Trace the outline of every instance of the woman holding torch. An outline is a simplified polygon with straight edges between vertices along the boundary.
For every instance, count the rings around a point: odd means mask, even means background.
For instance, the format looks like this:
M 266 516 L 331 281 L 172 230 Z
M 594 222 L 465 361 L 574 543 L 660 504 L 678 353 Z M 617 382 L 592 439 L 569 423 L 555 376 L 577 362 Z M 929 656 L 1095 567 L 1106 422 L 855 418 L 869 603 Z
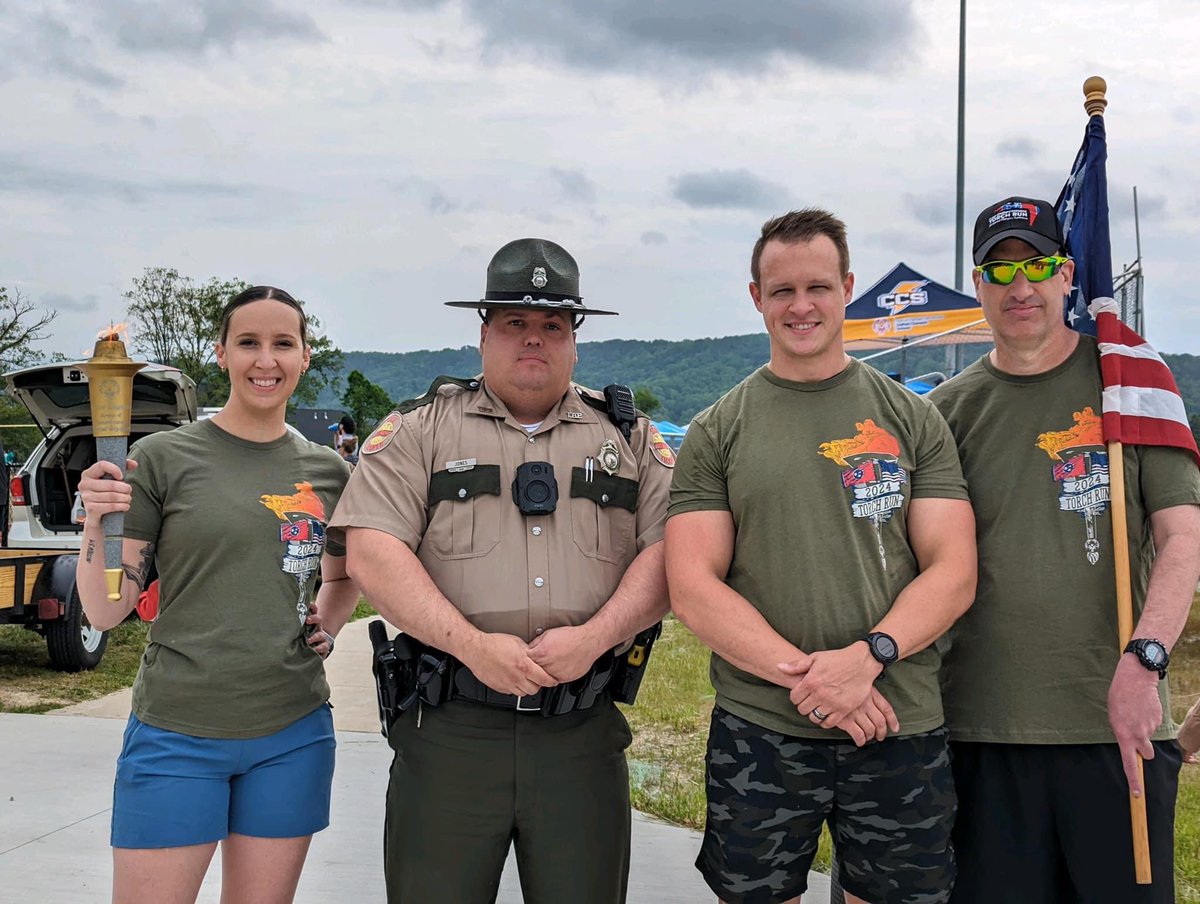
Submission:
M 309 363 L 306 319 L 300 304 L 280 288 L 254 287 L 231 299 L 224 309 L 216 352 L 218 365 L 230 374 L 230 399 L 214 418 L 142 438 L 131 453 L 127 483 L 116 464 L 99 461 L 85 471 L 79 489 L 87 514 L 77 575 L 79 596 L 91 624 L 103 629 L 119 624 L 135 605 L 154 563 L 160 579 L 160 609 L 143 656 L 117 771 L 113 805 L 114 904 L 193 904 L 218 842 L 222 844 L 222 902 L 285 904 L 293 899 L 312 834 L 328 826 L 335 742 L 322 661 L 359 597 L 344 568 L 344 550 L 325 543 L 325 525 L 348 478 L 348 466 L 334 452 L 287 431 L 284 418 L 288 400 Z M 102 515 L 124 512 L 123 587 L 111 596 L 104 576 Z M 315 603 L 309 605 L 318 568 L 324 581 Z

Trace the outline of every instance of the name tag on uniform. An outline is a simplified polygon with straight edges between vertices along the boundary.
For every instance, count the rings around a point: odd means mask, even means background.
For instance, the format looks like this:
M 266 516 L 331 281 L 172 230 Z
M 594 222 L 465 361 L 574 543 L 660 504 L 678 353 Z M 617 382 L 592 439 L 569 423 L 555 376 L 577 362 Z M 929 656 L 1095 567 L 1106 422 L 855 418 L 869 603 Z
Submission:
M 446 461 L 446 469 L 450 472 L 454 473 L 468 471 L 477 466 L 477 459 L 473 458 L 463 459 L 464 460 L 450 461 Z

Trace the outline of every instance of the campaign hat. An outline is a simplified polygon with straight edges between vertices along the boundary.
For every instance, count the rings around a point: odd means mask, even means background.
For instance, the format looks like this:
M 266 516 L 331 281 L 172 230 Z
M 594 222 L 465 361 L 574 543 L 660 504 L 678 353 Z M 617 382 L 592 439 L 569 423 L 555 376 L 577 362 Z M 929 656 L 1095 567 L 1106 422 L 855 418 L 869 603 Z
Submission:
M 478 309 L 482 313 L 495 308 L 522 308 L 559 311 L 579 316 L 616 315 L 616 312 L 587 307 L 579 293 L 579 270 L 575 259 L 558 244 L 545 239 L 523 238 L 508 243 L 498 250 L 488 265 L 484 296 L 477 301 L 447 301 L 446 306 Z

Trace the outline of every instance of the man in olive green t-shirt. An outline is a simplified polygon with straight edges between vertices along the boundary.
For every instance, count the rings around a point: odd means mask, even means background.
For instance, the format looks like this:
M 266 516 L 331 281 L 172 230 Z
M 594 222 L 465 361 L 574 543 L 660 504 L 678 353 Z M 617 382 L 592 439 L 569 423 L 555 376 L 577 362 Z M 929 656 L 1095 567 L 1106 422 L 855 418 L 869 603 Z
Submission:
M 970 603 L 975 583 L 974 525 L 952 437 L 934 406 L 844 353 L 841 328 L 853 287 L 843 223 L 823 210 L 795 211 L 767 222 L 752 255 L 750 292 L 770 335 L 771 360 L 692 421 L 673 479 L 666 536 L 668 580 L 674 611 L 713 651 L 711 674 L 717 698 L 708 745 L 708 819 L 697 866 L 723 902 L 795 902 L 804 891 L 822 823 L 828 821 L 843 861 L 842 882 L 854 901 L 944 903 L 955 875 L 950 833 L 954 801 L 938 679 L 941 636 Z
M 1184 627 L 1200 569 L 1200 474 L 1190 453 L 1173 447 L 1127 446 L 1124 451 L 1129 553 L 1135 614 L 1134 643 L 1125 655 L 1118 651 L 1108 457 L 1101 427 L 1101 380 L 1097 343 L 1065 325 L 1062 306 L 1074 275 L 1053 206 L 1038 199 L 1010 198 L 985 208 L 975 224 L 975 291 L 995 337 L 995 349 L 931 395 L 956 437 L 978 524 L 979 582 L 975 605 L 955 627 L 942 675 L 960 809 L 954 835 L 961 870 L 953 901 L 969 904 L 999 904 L 1019 897 L 1028 904 L 1079 901 L 1097 904 L 1173 903 L 1173 820 L 1180 756 L 1168 707 L 1167 653 Z M 1154 883 L 1135 885 L 1128 792 L 1143 793 L 1136 775 L 1136 754 L 1145 757 L 1145 783 Z

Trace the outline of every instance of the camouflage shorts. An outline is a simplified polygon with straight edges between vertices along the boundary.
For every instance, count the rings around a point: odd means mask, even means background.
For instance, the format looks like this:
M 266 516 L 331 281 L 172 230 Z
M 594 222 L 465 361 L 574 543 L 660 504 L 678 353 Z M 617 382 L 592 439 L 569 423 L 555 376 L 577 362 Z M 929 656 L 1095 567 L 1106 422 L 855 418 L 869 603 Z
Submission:
M 842 862 L 842 883 L 849 892 L 875 904 L 941 904 L 949 899 L 956 871 L 950 836 L 956 805 L 945 729 L 868 744 L 860 749 L 848 741 L 822 741 L 786 736 L 747 722 L 718 707 L 713 712 L 706 768 L 708 809 L 704 839 L 696 865 L 711 888 L 727 904 L 778 904 L 804 893 L 823 822 L 827 819 Z

